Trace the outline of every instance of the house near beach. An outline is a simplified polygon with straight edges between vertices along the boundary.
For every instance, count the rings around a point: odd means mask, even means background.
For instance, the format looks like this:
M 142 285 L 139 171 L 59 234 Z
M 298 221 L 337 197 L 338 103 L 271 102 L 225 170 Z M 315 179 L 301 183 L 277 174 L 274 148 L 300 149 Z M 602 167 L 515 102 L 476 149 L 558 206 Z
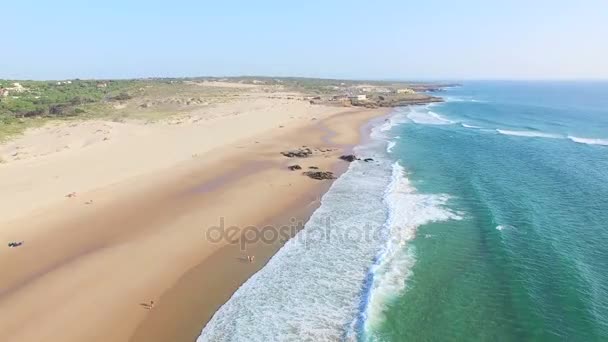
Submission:
M 400 94 L 413 94 L 417 93 L 412 89 L 408 88 L 404 88 L 400 89 L 397 89 L 397 93 Z

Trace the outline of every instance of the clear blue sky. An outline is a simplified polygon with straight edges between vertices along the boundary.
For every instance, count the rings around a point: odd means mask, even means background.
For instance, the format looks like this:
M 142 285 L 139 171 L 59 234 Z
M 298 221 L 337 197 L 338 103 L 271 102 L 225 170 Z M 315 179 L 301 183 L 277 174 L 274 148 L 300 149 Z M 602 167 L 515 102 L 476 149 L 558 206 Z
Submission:
M 265 1 L 107 0 L 100 1 L 86 0 L 5 0 L 0 5 L 0 20 L 3 31 L 0 35 L 0 78 L 38 79 L 89 78 L 121 78 L 158 76 L 249 75 L 304 76 L 350 78 L 436 79 L 537 79 L 608 78 L 608 0 L 506 0 L 330 1 Z

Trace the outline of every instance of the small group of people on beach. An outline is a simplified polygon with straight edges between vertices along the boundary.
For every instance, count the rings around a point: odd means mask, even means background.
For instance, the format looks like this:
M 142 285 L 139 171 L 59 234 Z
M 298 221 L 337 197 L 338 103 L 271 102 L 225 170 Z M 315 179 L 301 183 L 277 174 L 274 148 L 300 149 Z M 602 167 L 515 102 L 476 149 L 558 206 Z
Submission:
M 248 262 L 253 263 L 255 259 L 255 256 L 251 255 L 253 256 L 249 256 L 248 254 L 247 258 Z

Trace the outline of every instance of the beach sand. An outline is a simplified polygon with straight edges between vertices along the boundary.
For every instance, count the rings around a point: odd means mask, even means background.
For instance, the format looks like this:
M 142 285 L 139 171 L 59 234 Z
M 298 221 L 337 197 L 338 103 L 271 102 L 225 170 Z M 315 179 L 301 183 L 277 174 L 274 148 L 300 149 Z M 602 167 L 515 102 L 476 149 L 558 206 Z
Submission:
M 387 111 L 311 105 L 303 101 L 265 98 L 223 104 L 211 112 L 224 114 L 210 117 L 192 115 L 186 120 L 150 124 L 95 121 L 42 127 L 31 131 L 0 148 L 0 152 L 15 157 L 0 167 L 0 270 L 0 335 L 15 341 L 193 341 L 206 322 L 242 283 L 263 265 L 284 242 L 280 239 L 247 244 L 244 249 L 227 238 L 212 241 L 206 233 L 223 220 L 225 227 L 236 226 L 236 238 L 246 226 L 255 231 L 267 225 L 280 226 L 306 220 L 332 181 L 316 181 L 301 174 L 311 166 L 340 174 L 349 164 L 336 158 L 361 140 L 361 127 L 372 118 L 382 115 Z M 308 158 L 286 158 L 279 152 L 303 146 L 311 147 L 315 153 Z M 21 248 L 6 248 L 8 241 L 25 241 Z M 304 170 L 289 171 L 286 166 L 300 164 Z M 150 310 L 145 307 L 152 299 L 156 305 Z M 256 255 L 253 263 L 247 262 L 247 255 Z

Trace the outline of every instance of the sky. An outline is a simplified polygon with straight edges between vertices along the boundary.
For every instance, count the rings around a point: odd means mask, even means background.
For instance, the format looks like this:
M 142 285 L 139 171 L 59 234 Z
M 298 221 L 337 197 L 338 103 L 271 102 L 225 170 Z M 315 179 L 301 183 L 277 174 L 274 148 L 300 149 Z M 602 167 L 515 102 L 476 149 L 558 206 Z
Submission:
M 449 80 L 486 79 L 608 79 L 608 0 L 446 0 L 306 1 L 222 0 L 213 1 L 163 0 L 95 0 L 19 0 L 0 2 L 0 78 L 20 79 L 117 78 L 262 75 L 271 76 L 295 76 L 358 79 Z

